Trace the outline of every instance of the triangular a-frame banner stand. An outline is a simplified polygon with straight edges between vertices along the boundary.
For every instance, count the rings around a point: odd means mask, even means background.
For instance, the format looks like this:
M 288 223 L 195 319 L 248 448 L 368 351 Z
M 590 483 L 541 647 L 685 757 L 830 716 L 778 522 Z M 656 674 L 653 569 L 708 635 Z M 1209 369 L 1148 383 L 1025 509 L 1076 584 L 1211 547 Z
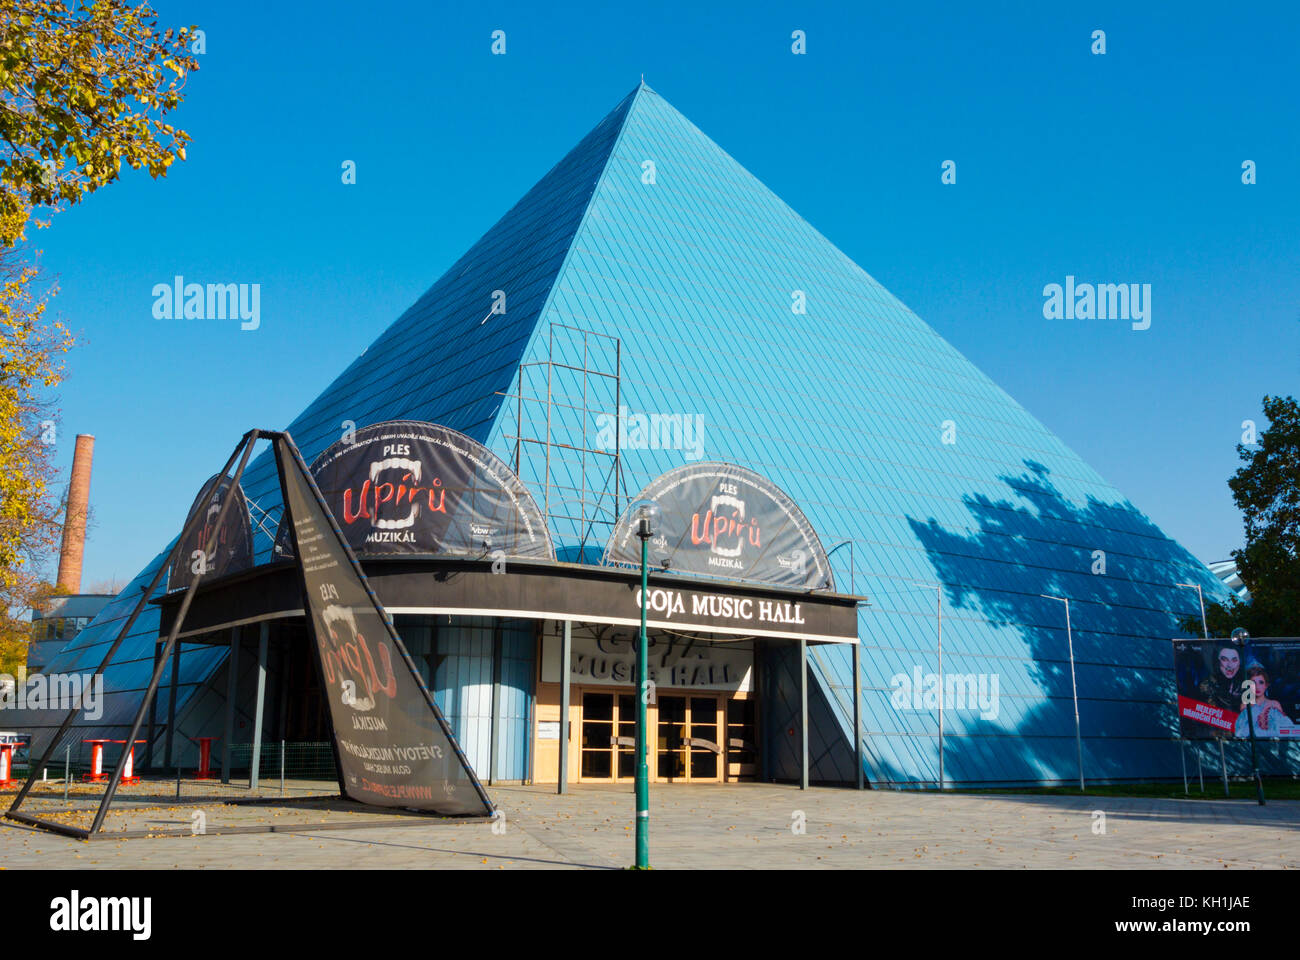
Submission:
M 294 551 L 303 586 L 305 604 L 330 709 L 339 766 L 340 784 L 346 797 L 366 804 L 460 815 L 492 815 L 494 808 L 389 618 L 373 590 L 288 432 L 274 439 L 287 520 L 291 523 Z
M 268 439 L 274 446 L 285 510 L 283 522 L 290 522 L 311 632 L 328 699 L 342 796 L 366 804 L 448 814 L 491 816 L 494 808 L 351 550 L 288 432 L 251 430 L 242 437 L 218 476 L 226 476 L 237 457 L 239 462 L 229 486 L 237 488 L 257 440 Z M 78 703 L 70 711 L 6 813 L 6 818 L 82 840 L 98 835 L 124 773 L 129 751 L 122 751 L 88 830 L 19 812 L 39 773 L 46 768 L 82 708 Z M 137 739 L 204 573 L 200 572 L 190 581 L 126 741 L 132 744 Z M 103 673 L 176 558 L 175 554 L 204 519 L 202 510 L 192 513 L 166 562 L 161 563 L 96 671 Z M 224 497 L 204 551 L 210 556 L 233 497 Z

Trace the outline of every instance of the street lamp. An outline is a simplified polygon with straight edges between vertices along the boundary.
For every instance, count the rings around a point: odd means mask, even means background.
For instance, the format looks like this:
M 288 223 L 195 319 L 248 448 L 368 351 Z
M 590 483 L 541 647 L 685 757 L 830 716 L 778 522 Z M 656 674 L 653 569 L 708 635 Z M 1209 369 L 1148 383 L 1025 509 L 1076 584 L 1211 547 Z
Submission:
M 1198 595 L 1203 631 L 1203 637 L 1208 640 L 1209 639 L 1205 613 L 1202 587 L 1198 584 L 1182 583 L 1176 583 L 1177 586 L 1196 589 Z
M 1076 732 L 1076 743 L 1078 758 L 1078 770 L 1081 793 L 1085 791 L 1085 785 L 1081 741 L 1081 732 L 1080 717 L 1078 705 L 1077 684 L 1075 673 L 1075 664 L 1072 641 L 1072 631 L 1070 619 L 1070 602 L 1068 598 L 1046 595 L 1039 595 L 1045 598 L 1057 600 L 1065 604 L 1067 635 L 1072 685 L 1072 692 Z
M 1243 686 L 1243 699 L 1247 714 L 1250 741 L 1253 772 L 1257 787 L 1257 797 L 1259 805 L 1265 805 L 1262 781 L 1257 759 L 1256 736 L 1253 715 L 1254 692 L 1253 687 L 1254 681 L 1248 675 L 1245 682 L 1251 684 L 1252 688 L 1248 697 Z M 1248 661 L 1245 655 L 1250 634 L 1243 628 L 1238 627 L 1232 631 L 1231 636 L 1232 643 L 1241 645 L 1243 664 L 1247 664 L 1247 674 L 1249 673 Z
M 1194 589 L 1197 591 L 1204 640 L 1209 639 L 1202 588 L 1200 584 L 1182 583 L 1177 583 L 1176 586 Z M 1219 737 L 1219 743 L 1221 754 L 1221 767 L 1223 771 L 1225 792 L 1225 796 L 1229 795 L 1226 770 L 1226 760 L 1223 754 L 1223 741 Z M 1181 724 L 1180 727 L 1180 743 L 1184 747 L 1181 754 L 1184 765 L 1184 778 L 1185 776 L 1185 745 L 1186 741 L 1181 735 Z M 1200 763 L 1200 754 L 1197 750 L 1198 767 Z
M 635 742 L 637 762 L 635 777 L 636 818 L 635 823 L 635 869 L 649 869 L 648 850 L 649 803 L 647 749 L 647 704 L 649 697 L 648 664 L 648 645 L 646 627 L 648 594 L 648 542 L 657 532 L 661 514 L 660 507 L 654 500 L 638 500 L 628 508 L 635 524 L 635 532 L 641 541 L 641 582 L 640 605 L 641 620 L 637 652 L 638 697 Z

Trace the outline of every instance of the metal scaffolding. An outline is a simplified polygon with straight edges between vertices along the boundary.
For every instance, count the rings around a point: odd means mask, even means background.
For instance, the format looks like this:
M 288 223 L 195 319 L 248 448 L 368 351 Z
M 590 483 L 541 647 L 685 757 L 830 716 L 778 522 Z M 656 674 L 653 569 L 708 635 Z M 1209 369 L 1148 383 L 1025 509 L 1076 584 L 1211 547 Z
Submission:
M 514 392 L 502 392 L 504 409 L 515 414 L 514 422 L 505 424 L 503 436 L 514 443 L 514 470 L 526 485 L 543 491 L 542 508 L 551 530 L 561 539 L 576 541 L 579 557 L 590 541 L 602 547 L 618 518 L 626 494 L 621 461 L 621 338 L 565 324 L 551 323 L 547 332 L 547 359 L 520 364 Z M 544 447 L 544 456 L 524 458 L 525 443 Z M 602 444 L 603 435 L 612 424 L 612 435 Z

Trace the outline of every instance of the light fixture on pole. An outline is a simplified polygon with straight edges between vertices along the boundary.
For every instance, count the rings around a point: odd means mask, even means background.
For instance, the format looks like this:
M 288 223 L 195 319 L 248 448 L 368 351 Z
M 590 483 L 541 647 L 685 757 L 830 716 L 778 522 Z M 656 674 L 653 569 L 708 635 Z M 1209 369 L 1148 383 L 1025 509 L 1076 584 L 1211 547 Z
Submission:
M 661 513 L 659 505 L 654 500 L 644 499 L 631 504 L 628 510 L 635 524 L 635 532 L 641 542 L 640 628 L 637 651 L 637 714 L 635 736 L 636 765 L 635 782 L 636 815 L 635 824 L 635 869 L 649 869 L 648 844 L 649 805 L 647 747 L 647 705 L 650 693 L 648 677 L 648 645 L 646 628 L 648 580 L 648 543 L 657 532 Z
M 1081 741 L 1081 730 L 1077 691 L 1077 685 L 1072 640 L 1072 630 L 1070 616 L 1070 602 L 1068 598 L 1046 595 L 1039 595 L 1045 598 L 1057 600 L 1065 604 L 1067 635 L 1072 686 L 1072 693 L 1076 731 L 1076 743 L 1078 759 L 1078 770 L 1081 793 L 1085 791 L 1085 785 Z
M 1194 589 L 1198 592 L 1198 599 L 1204 639 L 1209 639 L 1203 596 L 1202 588 L 1199 584 L 1181 583 L 1177 583 L 1176 586 Z M 1185 765 L 1185 739 L 1181 737 L 1181 721 L 1180 723 L 1180 741 L 1184 746 L 1184 767 Z M 1225 768 L 1225 795 L 1227 795 L 1226 782 L 1226 765 Z M 1199 765 L 1200 759 L 1198 751 L 1197 756 Z M 1222 751 L 1222 740 L 1220 739 L 1220 746 Z
M 946 693 L 943 665 L 942 626 L 942 584 L 936 584 L 937 604 L 936 610 L 937 618 L 939 703 L 938 708 L 938 735 L 939 790 L 944 790 L 945 786 L 944 753 L 944 708 Z
M 1192 588 L 1197 590 L 1200 609 L 1200 613 L 1203 630 L 1203 638 L 1209 640 L 1205 611 L 1202 588 L 1199 584 L 1181 583 L 1175 584 L 1181 587 Z

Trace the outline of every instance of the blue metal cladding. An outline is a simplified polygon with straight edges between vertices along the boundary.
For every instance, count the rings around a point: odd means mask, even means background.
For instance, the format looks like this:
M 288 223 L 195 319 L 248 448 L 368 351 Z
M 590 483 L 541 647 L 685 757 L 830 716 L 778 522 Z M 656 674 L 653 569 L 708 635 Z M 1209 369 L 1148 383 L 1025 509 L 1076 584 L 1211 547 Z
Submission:
M 647 86 L 629 95 L 289 425 L 308 461 L 340 436 L 344 426 L 400 418 L 437 421 L 469 434 L 514 465 L 518 431 L 576 447 L 612 446 L 594 411 L 614 409 L 613 391 L 545 361 L 613 370 L 613 343 L 574 336 L 566 324 L 621 340 L 621 403 L 630 414 L 691 417 L 692 442 L 623 444 L 624 491 L 692 459 L 730 460 L 769 476 L 800 505 L 828 548 L 848 540 L 832 557 L 838 586 L 873 598 L 860 615 L 866 774 L 875 783 L 922 785 L 939 779 L 938 710 L 926 697 L 901 696 L 899 678 L 938 673 L 938 601 L 943 598 L 943 673 L 974 682 L 977 695 L 945 708 L 944 774 L 954 784 L 1072 780 L 1077 773 L 1071 676 L 1063 604 L 1039 595 L 1070 597 L 1085 770 L 1094 779 L 1179 775 L 1169 638 L 1179 635 L 1175 614 L 1195 610 L 1195 596 L 1177 583 L 1200 583 L 1210 600 L 1228 595 L 1220 581 L 920 319 Z M 572 491 L 601 489 L 603 467 L 554 447 L 522 445 L 518 472 L 551 517 L 561 558 L 598 557 L 607 530 L 595 525 Z M 844 743 L 851 743 L 852 683 L 849 649 L 821 646 L 810 651 L 811 675 Z M 244 487 L 251 500 L 275 514 L 280 503 L 273 463 L 266 454 L 250 464 Z M 458 723 L 471 724 L 483 716 L 448 676 L 440 680 Z M 142 624 L 124 656 L 137 663 L 151 655 L 156 619 Z M 534 402 L 522 416 L 502 397 L 521 385 L 529 397 L 554 398 L 547 417 Z M 111 617 L 107 611 L 81 637 L 102 636 Z M 507 313 L 490 315 L 495 290 L 506 294 Z M 259 533 L 258 554 L 265 560 L 270 543 Z
M 494 635 L 498 628 L 497 617 L 399 616 L 394 619 L 399 633 L 474 770 L 485 780 L 525 780 L 528 732 L 528 699 L 533 686 L 535 629 L 530 621 L 500 620 L 501 662 L 499 678 L 495 770 L 492 765 L 492 707 L 495 670 Z
M 528 778 L 528 752 L 530 748 L 531 711 L 530 707 L 535 675 L 536 625 L 530 620 L 503 620 L 502 625 L 502 648 L 497 728 L 496 769 L 491 776 L 499 780 L 524 780 Z
M 861 616 L 867 777 L 905 786 L 938 781 L 938 705 L 899 696 L 897 677 L 938 673 L 937 583 L 943 583 L 944 675 L 975 681 L 975 697 L 955 689 L 945 711 L 944 774 L 951 782 L 1069 781 L 1078 773 L 1064 604 L 1039 595 L 1070 596 L 1085 768 L 1093 779 L 1179 775 L 1180 762 L 1173 724 L 1169 638 L 1179 634 L 1174 613 L 1194 610 L 1195 596 L 1175 583 L 1200 583 L 1211 599 L 1225 595 L 1211 574 L 942 338 L 648 87 L 638 89 L 523 359 L 582 364 L 578 340 L 552 336 L 562 323 L 622 338 L 621 402 L 631 414 L 696 417 L 698 446 L 623 445 L 626 487 L 634 490 L 665 470 L 699 458 L 734 461 L 770 477 L 802 506 L 828 548 L 851 539 L 834 557 L 837 585 L 873 597 Z M 811 650 L 811 671 L 851 744 L 852 678 L 848 648 L 819 647 Z M 575 445 L 598 429 L 582 412 L 555 405 L 550 412 L 552 440 Z M 552 522 L 558 548 L 588 553 L 592 534 L 578 522 Z M 581 487 L 577 458 L 551 457 L 550 483 Z M 540 449 L 527 450 L 519 471 L 536 492 L 548 478 Z M 512 415 L 503 409 L 488 444 L 509 458 Z M 943 442 L 949 420 L 957 442 Z
M 97 709 L 81 712 L 66 742 L 71 747 L 70 760 L 82 763 L 89 762 L 90 746 L 82 742 L 83 737 L 126 738 L 155 666 L 154 658 L 160 619 L 157 607 L 151 604 L 144 609 L 103 674 L 103 698 Z M 43 673 L 91 675 L 98 670 L 114 640 L 159 566 L 166 561 L 168 550 L 162 552 L 76 637 L 51 658 Z M 183 650 L 177 688 L 177 716 L 182 716 L 190 700 L 225 659 L 224 649 L 188 646 Z M 11 728 L 32 734 L 33 753 L 39 755 L 67 714 L 66 708 L 11 711 L 4 721 Z M 170 708 L 172 669 L 170 661 L 163 673 L 156 698 L 156 716 L 161 727 L 165 722 Z M 109 745 L 106 755 L 109 761 L 115 760 L 119 747 Z M 160 749 L 164 736 L 160 731 L 155 742 Z

